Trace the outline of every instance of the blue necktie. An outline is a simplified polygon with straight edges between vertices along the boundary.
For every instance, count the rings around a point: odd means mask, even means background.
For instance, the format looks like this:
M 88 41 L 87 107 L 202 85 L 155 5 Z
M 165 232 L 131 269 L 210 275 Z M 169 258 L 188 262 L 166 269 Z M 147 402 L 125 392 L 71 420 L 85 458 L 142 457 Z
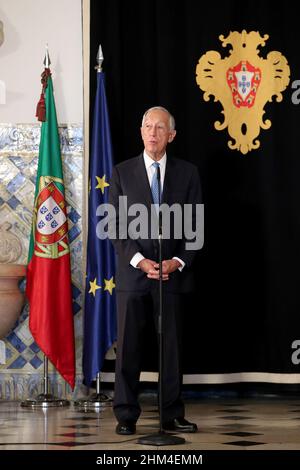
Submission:
M 155 170 L 152 180 L 151 185 L 151 190 L 154 204 L 158 204 L 157 205 L 160 203 L 159 198 L 159 182 L 157 177 L 158 171 L 158 167 L 159 169 L 160 165 L 157 161 L 152 164 L 152 168 L 153 166 Z

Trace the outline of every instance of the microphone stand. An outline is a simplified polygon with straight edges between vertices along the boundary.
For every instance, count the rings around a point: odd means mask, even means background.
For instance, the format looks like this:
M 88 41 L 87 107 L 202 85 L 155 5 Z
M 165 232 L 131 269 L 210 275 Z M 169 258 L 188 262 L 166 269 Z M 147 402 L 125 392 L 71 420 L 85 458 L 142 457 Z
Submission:
M 142 437 L 138 440 L 138 444 L 159 446 L 184 444 L 186 439 L 172 435 L 171 433 L 166 433 L 163 429 L 163 372 L 164 368 L 163 351 L 163 290 L 162 267 L 162 214 L 160 209 L 161 199 L 161 181 L 160 166 L 157 170 L 159 204 L 158 205 L 158 231 L 159 253 L 159 304 L 158 327 L 159 367 L 159 380 L 158 384 L 159 406 L 159 432 Z

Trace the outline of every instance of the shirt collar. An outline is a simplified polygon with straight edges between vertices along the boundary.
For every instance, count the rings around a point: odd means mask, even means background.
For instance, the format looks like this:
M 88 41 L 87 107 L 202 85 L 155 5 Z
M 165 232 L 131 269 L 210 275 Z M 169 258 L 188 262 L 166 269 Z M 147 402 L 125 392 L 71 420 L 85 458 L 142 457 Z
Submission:
M 146 170 L 148 170 L 154 162 L 154 161 L 151 157 L 150 158 L 144 150 L 143 154 Z M 158 161 L 159 163 L 161 168 L 165 166 L 166 164 L 167 157 L 166 153 L 165 153 L 162 158 Z

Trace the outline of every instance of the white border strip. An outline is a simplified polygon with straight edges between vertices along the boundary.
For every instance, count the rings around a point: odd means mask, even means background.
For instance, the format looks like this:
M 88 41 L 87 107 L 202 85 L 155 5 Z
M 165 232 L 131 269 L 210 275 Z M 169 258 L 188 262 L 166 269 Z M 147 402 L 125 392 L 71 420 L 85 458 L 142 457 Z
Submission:
M 286 374 L 279 373 L 257 372 L 242 372 L 238 373 L 218 374 L 192 374 L 183 376 L 183 384 L 221 384 L 245 382 L 259 382 L 283 384 L 300 384 L 300 374 L 296 373 L 295 374 L 285 373 Z M 158 379 L 158 374 L 151 372 L 142 372 L 140 379 L 141 381 L 150 382 L 156 382 Z M 105 382 L 114 382 L 115 373 L 101 373 L 101 380 Z
M 83 279 L 85 279 L 86 267 L 87 235 L 88 207 L 88 187 L 89 165 L 89 122 L 90 92 L 90 86 L 89 82 L 90 78 L 90 0 L 82 0 L 82 31 L 83 43 L 82 47 L 83 59 L 83 136 L 84 140 L 83 157 L 84 155 L 83 164 L 83 191 L 82 214 L 82 271 Z M 84 312 L 84 305 L 81 306 Z

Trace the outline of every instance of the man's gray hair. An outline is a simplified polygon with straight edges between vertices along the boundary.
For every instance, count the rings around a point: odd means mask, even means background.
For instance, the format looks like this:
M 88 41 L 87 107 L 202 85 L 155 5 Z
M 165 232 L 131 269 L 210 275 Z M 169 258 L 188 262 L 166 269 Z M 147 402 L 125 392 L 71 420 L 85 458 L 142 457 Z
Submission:
M 143 127 L 147 114 L 155 110 L 160 110 L 166 112 L 169 116 L 169 126 L 171 131 L 175 130 L 175 120 L 172 114 L 165 108 L 161 106 L 156 106 L 149 108 L 144 114 L 142 120 L 142 127 Z

